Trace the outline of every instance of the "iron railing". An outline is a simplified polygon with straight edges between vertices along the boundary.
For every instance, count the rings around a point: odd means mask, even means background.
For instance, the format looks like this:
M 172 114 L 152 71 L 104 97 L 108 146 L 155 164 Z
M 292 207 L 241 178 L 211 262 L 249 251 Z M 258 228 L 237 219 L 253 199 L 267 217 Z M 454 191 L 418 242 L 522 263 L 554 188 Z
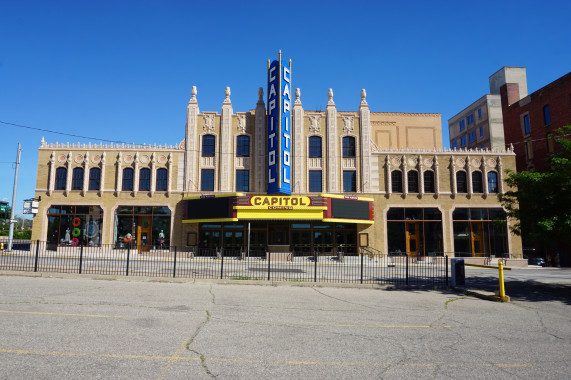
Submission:
M 14 249 L 0 252 L 0 270 L 136 276 L 188 278 L 252 280 L 308 282 L 330 282 L 378 284 L 448 286 L 448 256 L 437 256 L 415 257 L 392 255 L 385 255 L 380 251 L 370 248 L 361 248 L 361 254 L 346 255 L 341 248 L 327 254 L 314 250 L 311 254 L 306 251 L 290 252 L 271 252 L 258 248 L 249 252 L 243 249 L 202 248 L 173 246 L 160 249 L 132 246 L 117 248 L 113 245 L 87 246 L 72 246 L 52 245 L 41 241 L 28 242 L 28 246 L 20 245 L 21 249 Z

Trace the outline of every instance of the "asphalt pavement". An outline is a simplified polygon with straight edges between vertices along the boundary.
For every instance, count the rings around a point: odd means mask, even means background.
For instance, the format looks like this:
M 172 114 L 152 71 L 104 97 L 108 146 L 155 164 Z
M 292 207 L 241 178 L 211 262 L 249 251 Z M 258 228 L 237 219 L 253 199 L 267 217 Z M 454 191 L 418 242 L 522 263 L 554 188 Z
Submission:
M 339 286 L 287 283 L 249 285 L 255 282 L 172 280 L 139 277 L 123 278 L 108 276 L 0 274 L 0 379 L 44 378 L 137 379 L 244 379 L 261 378 L 284 379 L 408 378 L 431 379 L 435 378 L 566 379 L 571 369 L 571 318 L 569 297 L 512 297 L 512 303 L 495 302 L 465 295 L 461 291 L 414 288 Z M 468 281 L 487 276 L 475 274 L 466 276 Z M 567 286 L 558 282 L 547 286 Z

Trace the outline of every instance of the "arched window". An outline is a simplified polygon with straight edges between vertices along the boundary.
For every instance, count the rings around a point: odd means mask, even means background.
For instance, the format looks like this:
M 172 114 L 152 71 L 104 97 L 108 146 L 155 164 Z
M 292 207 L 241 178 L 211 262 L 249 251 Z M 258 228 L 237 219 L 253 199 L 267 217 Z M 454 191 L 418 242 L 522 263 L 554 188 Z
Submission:
M 319 136 L 313 136 L 309 137 L 309 157 L 311 158 L 315 158 L 322 157 L 322 138 Z
M 63 167 L 60 167 L 56 169 L 55 190 L 65 190 L 66 188 L 67 172 L 67 168 Z
M 168 177 L 168 173 L 167 169 L 163 168 L 159 168 L 157 171 L 156 184 L 156 191 L 167 191 Z
M 483 193 L 483 188 L 482 173 L 479 171 L 476 171 L 472 172 L 472 189 L 473 193 Z
M 83 189 L 84 169 L 80 167 L 77 167 L 73 169 L 72 176 L 72 190 L 81 190 Z
M 464 171 L 458 171 L 456 174 L 457 193 L 467 193 L 467 179 L 466 172 Z
M 214 135 L 206 134 L 208 135 L 203 135 L 202 140 L 202 156 L 205 157 L 211 157 L 215 156 L 215 137 Z
M 133 176 L 134 172 L 132 168 L 125 168 L 124 170 L 123 168 L 122 188 L 123 191 L 132 191 L 133 189 Z
M 101 170 L 100 168 L 95 167 L 90 169 L 89 174 L 89 190 L 100 190 Z
M 402 193 L 403 186 L 402 185 L 402 172 L 399 170 L 393 170 L 391 173 L 391 182 L 392 186 L 391 186 L 393 194 L 394 193 Z
M 239 135 L 237 138 L 237 148 L 236 155 L 240 157 L 249 157 L 250 155 L 250 137 L 246 135 Z
M 491 171 L 487 173 L 488 183 L 488 192 L 491 193 L 498 193 L 498 185 L 497 172 L 493 171 Z
M 343 137 L 343 157 L 346 158 L 351 158 L 356 156 L 355 151 L 355 138 L 350 136 L 345 136 L 347 137 Z
M 140 168 L 139 185 L 139 190 L 142 191 L 149 191 L 150 189 L 150 184 L 151 170 L 148 168 L 142 168 L 141 170 Z
M 423 175 L 424 185 L 424 192 L 427 193 L 434 193 L 435 191 L 434 172 L 430 170 L 426 170 L 428 171 L 424 171 Z
M 407 174 L 408 186 L 408 192 L 411 193 L 419 193 L 419 189 L 418 172 L 414 170 L 410 170 Z

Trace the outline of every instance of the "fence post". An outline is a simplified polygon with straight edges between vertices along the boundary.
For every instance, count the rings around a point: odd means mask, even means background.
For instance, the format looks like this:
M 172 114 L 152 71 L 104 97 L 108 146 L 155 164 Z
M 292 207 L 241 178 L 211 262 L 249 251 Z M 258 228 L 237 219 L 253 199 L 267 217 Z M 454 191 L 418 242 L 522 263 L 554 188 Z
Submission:
M 406 285 L 410 284 L 409 283 L 409 257 L 407 253 L 406 258 Z
M 314 282 L 317 282 L 317 268 L 318 254 L 318 250 L 316 249 L 314 249 Z
M 79 274 L 82 274 L 82 269 L 83 253 L 83 241 L 80 245 L 80 255 L 79 270 Z
M 130 254 L 130 250 L 131 244 L 129 243 L 127 247 L 127 257 L 126 272 L 126 276 L 128 276 L 129 272 L 129 268 Z
M 268 251 L 267 253 L 268 267 L 268 281 L 270 281 L 270 274 L 271 262 L 270 264 L 271 258 L 271 252 Z
M 445 261 L 446 269 L 446 286 L 448 286 L 448 255 L 446 255 L 446 263 Z
M 223 279 L 223 272 L 224 256 L 224 249 L 222 246 L 221 251 L 221 262 L 220 275 L 220 279 Z
M 363 279 L 364 263 L 364 253 L 361 249 L 361 266 L 360 281 L 361 285 L 363 283 Z
M 178 247 L 174 246 L 174 255 L 173 272 L 173 278 L 175 278 L 176 274 L 176 264 L 177 252 L 177 248 Z
M 38 263 L 39 255 L 39 246 L 40 242 L 38 239 L 36 242 L 36 251 L 34 267 L 34 272 L 37 272 Z

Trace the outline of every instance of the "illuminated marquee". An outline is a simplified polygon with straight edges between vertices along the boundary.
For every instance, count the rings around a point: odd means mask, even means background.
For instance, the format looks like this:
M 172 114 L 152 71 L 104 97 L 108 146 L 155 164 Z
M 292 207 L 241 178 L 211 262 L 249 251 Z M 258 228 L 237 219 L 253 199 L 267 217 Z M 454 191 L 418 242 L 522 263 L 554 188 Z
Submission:
M 288 65 L 283 65 L 281 61 L 281 50 L 279 56 L 279 60 L 268 63 L 268 96 L 267 100 L 268 130 L 268 179 L 267 194 L 280 194 L 291 195 L 291 132 L 291 60 Z

